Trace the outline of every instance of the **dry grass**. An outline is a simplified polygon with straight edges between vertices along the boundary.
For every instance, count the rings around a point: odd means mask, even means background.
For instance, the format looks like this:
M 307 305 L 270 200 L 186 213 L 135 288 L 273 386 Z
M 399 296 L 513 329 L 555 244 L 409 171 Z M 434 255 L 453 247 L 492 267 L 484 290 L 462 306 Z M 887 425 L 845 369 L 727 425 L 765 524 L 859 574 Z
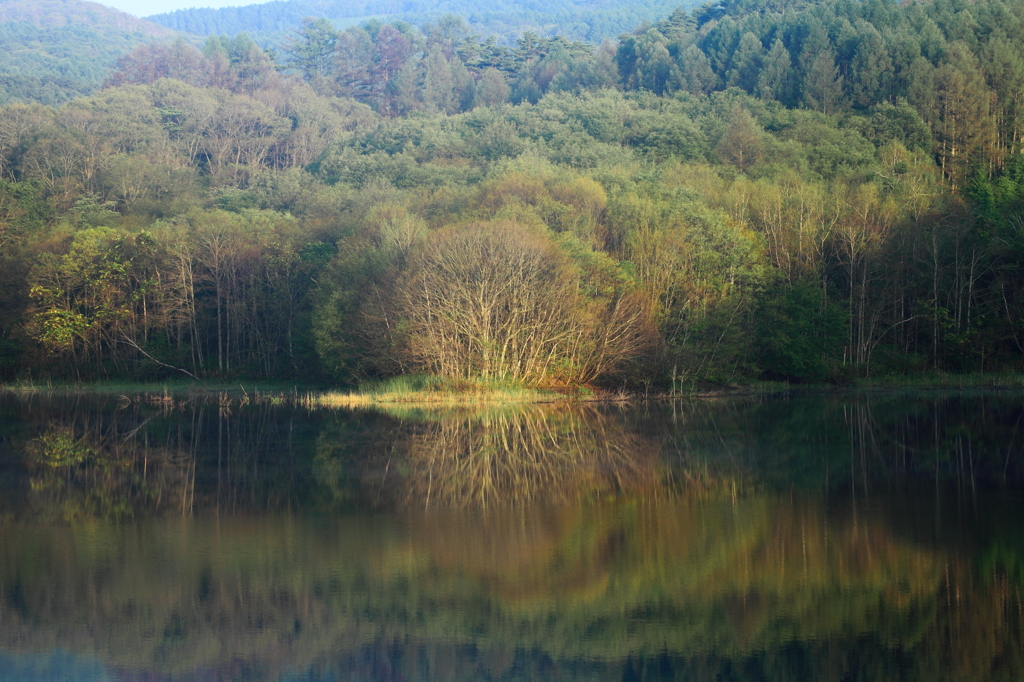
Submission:
M 309 393 L 299 399 L 300 403 L 306 407 L 348 408 L 393 405 L 444 407 L 515 404 L 548 403 L 566 399 L 568 396 L 555 392 L 528 388 L 517 385 L 479 380 L 455 380 L 423 375 L 409 375 L 365 385 L 352 392 L 331 392 Z

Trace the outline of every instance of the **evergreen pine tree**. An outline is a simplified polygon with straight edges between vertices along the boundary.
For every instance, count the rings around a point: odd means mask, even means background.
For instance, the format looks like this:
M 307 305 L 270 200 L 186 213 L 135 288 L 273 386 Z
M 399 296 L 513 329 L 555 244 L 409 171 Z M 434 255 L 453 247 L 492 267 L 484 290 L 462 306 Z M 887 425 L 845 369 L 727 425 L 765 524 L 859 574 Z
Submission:
M 777 38 L 765 59 L 757 82 L 756 93 L 761 99 L 776 100 L 785 103 L 790 102 L 792 62 L 789 53 L 780 39 Z
M 745 32 L 742 37 L 732 60 L 733 66 L 729 73 L 727 82 L 728 86 L 737 86 L 749 93 L 753 93 L 755 89 L 762 64 L 763 54 L 763 48 L 761 42 L 753 32 Z
M 815 58 L 810 65 L 803 84 L 803 100 L 806 107 L 827 114 L 833 113 L 843 105 L 843 82 L 831 52 L 822 50 Z
M 302 25 L 280 48 L 289 58 L 289 62 L 296 67 L 307 82 L 330 76 L 334 65 L 334 54 L 338 33 L 327 19 L 322 18 L 314 19 L 310 17 L 303 20 Z

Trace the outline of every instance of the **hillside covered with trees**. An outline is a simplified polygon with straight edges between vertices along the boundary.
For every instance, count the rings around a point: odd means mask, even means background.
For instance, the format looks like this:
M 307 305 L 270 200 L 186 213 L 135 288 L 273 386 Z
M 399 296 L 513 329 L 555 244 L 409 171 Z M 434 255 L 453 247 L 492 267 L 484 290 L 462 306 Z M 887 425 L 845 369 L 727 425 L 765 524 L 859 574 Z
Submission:
M 448 13 L 463 17 L 475 33 L 511 45 L 526 31 L 547 37 L 561 35 L 569 39 L 597 43 L 630 31 L 643 22 L 649 24 L 668 15 L 682 3 L 687 9 L 698 4 L 692 0 L 625 0 L 613 3 L 596 0 L 556 0 L 549 2 L 501 0 L 483 5 L 469 1 L 408 0 L 400 3 L 389 0 L 329 1 L 280 0 L 273 2 L 221 8 L 192 8 L 146 17 L 151 21 L 178 31 L 202 36 L 247 33 L 260 44 L 275 44 L 286 38 L 305 17 L 325 18 L 336 27 L 347 27 L 373 19 L 389 22 L 401 21 L 420 26 L 436 21 Z
M 4 0 L 0 5 L 0 51 L 3 55 L 0 65 L 0 104 L 21 101 L 57 105 L 79 96 L 91 94 L 99 89 L 117 58 L 139 45 L 153 39 L 166 39 L 173 35 L 173 31 L 96 3 L 82 0 Z
M 941 0 L 903 5 L 845 0 L 798 3 L 741 2 L 703 6 L 597 46 L 527 33 L 513 45 L 478 40 L 466 22 L 449 16 L 423 27 L 374 21 L 338 32 L 328 21 L 308 19 L 272 54 L 244 36 L 142 46 L 120 59 L 104 90 L 60 107 L 16 103 L 0 108 L 0 367 L 3 377 L 206 376 L 321 379 L 346 382 L 413 372 L 519 381 L 529 385 L 652 384 L 761 378 L 839 382 L 875 373 L 1022 370 L 1024 298 L 1023 2 Z

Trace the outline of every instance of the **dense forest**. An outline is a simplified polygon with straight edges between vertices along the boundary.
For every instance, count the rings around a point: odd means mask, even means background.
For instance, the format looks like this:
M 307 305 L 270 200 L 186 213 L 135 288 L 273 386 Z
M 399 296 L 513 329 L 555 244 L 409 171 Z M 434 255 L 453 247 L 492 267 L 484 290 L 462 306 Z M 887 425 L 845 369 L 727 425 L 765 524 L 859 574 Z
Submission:
M 478 38 L 465 21 L 449 15 L 422 27 L 376 21 L 339 31 L 327 20 L 307 19 L 275 50 L 267 52 L 246 36 L 209 38 L 200 50 L 182 42 L 143 45 L 121 58 L 100 93 L 55 107 L 17 103 L 0 108 L 0 366 L 4 378 L 213 376 L 318 379 L 347 382 L 411 372 L 516 381 L 531 385 L 652 384 L 761 378 L 837 382 L 883 373 L 1020 370 L 1024 343 L 1024 130 L 1024 2 L 939 0 L 912 4 L 845 0 L 837 2 L 727 2 L 685 11 L 600 46 L 527 32 L 513 45 Z
M 409 22 L 420 27 L 447 14 L 463 16 L 475 33 L 494 37 L 500 42 L 511 45 L 527 30 L 546 37 L 561 35 L 571 39 L 596 43 L 632 30 L 643 22 L 649 23 L 668 15 L 681 4 L 689 8 L 697 4 L 692 0 L 624 0 L 612 4 L 595 0 L 557 0 L 546 2 L 502 0 L 484 5 L 469 1 L 406 0 L 400 3 L 393 0 L 330 1 L 282 0 L 238 7 L 184 9 L 148 17 L 150 21 L 178 31 L 202 36 L 247 33 L 260 44 L 277 42 L 284 38 L 307 16 L 328 19 L 335 27 L 347 27 L 372 19 Z
M 78 0 L 4 0 L 0 5 L 0 51 L 5 56 L 0 62 L 0 104 L 21 101 L 32 101 L 50 105 L 58 105 L 80 96 L 92 94 L 100 88 L 117 58 L 139 45 L 154 39 L 166 39 L 174 33 L 165 28 L 93 2 Z

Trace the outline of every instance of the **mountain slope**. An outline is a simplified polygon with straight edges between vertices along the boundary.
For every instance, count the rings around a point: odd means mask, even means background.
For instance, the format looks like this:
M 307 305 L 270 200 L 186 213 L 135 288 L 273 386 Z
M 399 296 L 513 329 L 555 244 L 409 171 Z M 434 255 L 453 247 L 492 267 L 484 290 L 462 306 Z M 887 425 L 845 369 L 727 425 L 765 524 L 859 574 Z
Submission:
M 144 42 L 174 35 L 174 31 L 93 2 L 74 0 L 4 0 L 0 5 L 0 51 L 5 57 L 0 62 L 0 103 L 15 101 L 33 101 L 54 105 L 94 91 L 100 86 L 117 58 Z
M 246 31 L 261 43 L 272 43 L 282 38 L 306 17 L 324 17 L 341 27 L 374 17 L 390 20 L 401 20 L 420 25 L 446 14 L 463 16 L 475 31 L 485 36 L 497 36 L 505 42 L 512 42 L 526 30 L 549 36 L 562 35 L 570 39 L 596 42 L 633 30 L 637 25 L 667 16 L 678 6 L 696 6 L 696 0 L 624 0 L 612 3 L 607 0 L 495 0 L 485 5 L 469 0 L 442 1 L 438 0 L 327 0 L 323 2 L 304 0 L 290 0 L 222 9 L 194 8 L 146 17 L 151 21 L 176 30 L 200 35 L 233 34 Z
M 97 3 L 80 0 L 4 0 L 0 5 L 0 23 L 17 22 L 24 22 L 42 29 L 65 27 L 86 27 L 112 29 L 129 33 L 135 33 L 155 37 L 168 37 L 174 33 L 167 28 Z

